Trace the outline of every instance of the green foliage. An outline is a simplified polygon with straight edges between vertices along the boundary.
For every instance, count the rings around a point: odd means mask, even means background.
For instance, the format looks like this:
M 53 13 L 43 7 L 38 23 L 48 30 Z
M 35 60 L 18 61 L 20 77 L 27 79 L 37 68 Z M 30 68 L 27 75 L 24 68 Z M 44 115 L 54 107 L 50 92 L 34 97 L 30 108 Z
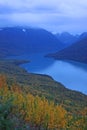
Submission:
M 9 130 L 13 129 L 13 125 L 14 127 L 13 123 L 9 117 L 10 113 L 11 115 L 11 110 L 13 106 L 12 105 L 12 99 L 10 99 L 3 103 L 3 97 L 1 97 L 0 100 L 0 129 L 3 130 Z
M 9 87 L 4 76 L 0 76 L 0 126 L 1 130 L 20 130 L 26 130 L 30 128 L 32 130 L 71 130 L 86 130 L 87 126 L 87 107 L 84 107 L 84 109 L 80 110 L 80 108 L 77 114 L 68 112 L 64 109 L 62 105 L 58 105 L 53 102 L 54 101 L 49 101 L 43 96 L 42 98 L 38 96 L 34 96 L 28 92 L 26 93 L 22 90 L 20 86 L 15 85 L 15 84 Z M 68 100 L 65 102 L 70 103 Z
M 44 75 L 34 74 L 28 73 L 22 68 L 18 66 L 20 64 L 26 61 L 9 60 L 0 60 L 0 74 L 5 74 L 7 76 L 8 80 L 7 80 L 9 88 L 10 88 L 15 81 L 15 85 L 16 83 L 16 82 L 20 85 L 22 90 L 26 93 L 30 92 L 31 93 L 34 95 L 39 95 L 41 98 L 42 94 L 46 99 L 53 101 L 57 104 L 62 104 L 65 109 L 73 113 L 75 113 L 79 110 L 87 106 L 87 96 L 81 93 L 74 91 L 72 91 L 66 88 L 61 84 L 53 80 L 50 76 Z

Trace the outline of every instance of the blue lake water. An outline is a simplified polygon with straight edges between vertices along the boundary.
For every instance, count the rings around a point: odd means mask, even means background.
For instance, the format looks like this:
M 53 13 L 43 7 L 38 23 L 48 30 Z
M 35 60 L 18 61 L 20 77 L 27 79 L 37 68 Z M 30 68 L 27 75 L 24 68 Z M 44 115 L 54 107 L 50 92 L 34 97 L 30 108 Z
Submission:
M 24 59 L 31 60 L 29 61 L 31 62 L 26 64 L 20 65 L 24 68 L 29 72 L 42 74 L 46 74 L 51 76 L 57 81 L 62 83 L 66 87 L 70 89 L 79 91 L 85 94 L 87 94 L 87 64 L 80 63 L 72 61 L 54 60 L 50 58 L 45 58 L 43 53 L 42 55 L 41 53 L 39 54 L 24 55 L 22 56 L 13 57 L 11 58 L 20 59 Z

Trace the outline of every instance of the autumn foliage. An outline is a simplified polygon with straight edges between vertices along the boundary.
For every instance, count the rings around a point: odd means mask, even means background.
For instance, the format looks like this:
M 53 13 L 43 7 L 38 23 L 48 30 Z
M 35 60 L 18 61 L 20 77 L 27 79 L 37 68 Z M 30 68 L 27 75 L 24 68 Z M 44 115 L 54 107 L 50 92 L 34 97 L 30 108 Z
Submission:
M 75 118 L 71 115 L 69 115 L 67 111 L 61 106 L 63 105 L 55 105 L 54 102 L 50 101 L 48 101 L 45 97 L 33 96 L 32 94 L 23 92 L 21 88 L 19 86 L 15 85 L 10 86 L 10 88 L 7 84 L 6 79 L 4 76 L 0 76 L 0 105 L 3 104 L 7 104 L 5 103 L 11 100 L 11 108 L 9 112 L 8 117 L 5 119 L 8 119 L 12 117 L 14 118 L 15 117 L 23 122 L 24 124 L 28 124 L 31 130 L 32 130 L 32 128 L 36 130 L 36 129 L 39 130 L 71 130 L 69 129 L 76 130 L 85 130 L 86 126 L 85 120 L 87 119 L 86 116 L 87 116 L 86 114 L 87 108 L 85 108 L 81 115 L 83 114 L 83 116 Z M 14 129 L 16 126 L 15 124 Z M 84 119 L 83 117 L 84 115 Z M 83 121 L 83 125 L 82 123 Z

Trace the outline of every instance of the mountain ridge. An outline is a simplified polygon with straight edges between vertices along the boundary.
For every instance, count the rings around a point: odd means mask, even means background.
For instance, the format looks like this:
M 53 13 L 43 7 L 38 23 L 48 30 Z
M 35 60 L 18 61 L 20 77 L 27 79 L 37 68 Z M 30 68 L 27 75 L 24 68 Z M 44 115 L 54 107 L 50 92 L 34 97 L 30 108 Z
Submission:
M 65 47 L 67 47 L 71 45 L 77 41 L 79 40 L 79 35 L 75 35 L 71 34 L 68 32 L 61 32 L 63 33 L 58 33 L 54 35 L 59 39 L 57 40 L 59 40 L 63 43 Z
M 0 51 L 2 54 L 2 56 L 12 55 L 16 54 L 20 54 L 19 55 L 26 52 L 26 53 L 45 52 L 56 52 L 54 51 L 59 50 L 63 48 L 62 43 L 51 33 L 43 29 L 32 28 L 28 28 L 12 27 L 8 27 L 6 28 L 2 28 L 0 31 Z
M 87 64 L 87 37 L 80 39 L 79 41 L 66 48 L 62 50 L 61 50 L 58 52 L 52 54 L 48 54 L 47 57 L 52 57 L 56 59 L 67 60 L 72 60 L 85 63 Z

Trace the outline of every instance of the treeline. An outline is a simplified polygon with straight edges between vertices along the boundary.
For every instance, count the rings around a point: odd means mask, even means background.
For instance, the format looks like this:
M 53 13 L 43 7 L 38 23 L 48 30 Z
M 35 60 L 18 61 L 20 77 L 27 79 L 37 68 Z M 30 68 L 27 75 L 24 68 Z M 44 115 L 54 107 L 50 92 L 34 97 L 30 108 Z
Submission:
M 85 108 L 77 114 L 79 115 L 74 115 L 66 111 L 62 106 L 63 105 L 54 104 L 54 102 L 50 101 L 49 101 L 45 98 L 44 97 L 34 96 L 28 92 L 26 93 L 23 91 L 21 87 L 16 84 L 11 84 L 11 85 L 7 83 L 5 76 L 0 75 L 0 130 L 16 130 L 14 129 L 20 130 L 18 129 L 25 130 L 72 130 L 70 129 L 77 130 L 86 130 L 87 128 L 87 108 Z

